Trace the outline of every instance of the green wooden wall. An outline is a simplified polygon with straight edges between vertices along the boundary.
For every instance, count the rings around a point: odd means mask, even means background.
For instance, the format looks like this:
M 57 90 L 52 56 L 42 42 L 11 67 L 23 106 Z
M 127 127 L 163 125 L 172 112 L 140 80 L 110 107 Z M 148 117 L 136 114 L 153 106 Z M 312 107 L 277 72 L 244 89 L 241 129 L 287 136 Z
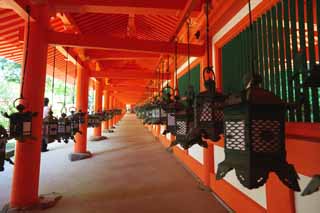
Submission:
M 195 92 L 195 94 L 198 94 L 200 91 L 200 64 L 199 64 L 194 67 L 194 68 L 190 70 L 190 84 L 193 85 Z M 189 83 L 188 78 L 188 72 L 186 73 L 178 79 L 178 83 L 179 91 L 181 96 L 185 96 L 186 95 L 186 91 L 188 87 Z
M 238 92 L 243 89 L 243 80 L 246 74 L 250 73 L 253 67 L 255 71 L 262 77 L 263 81 L 262 86 L 267 89 L 273 92 L 284 100 L 290 103 L 294 103 L 301 99 L 302 95 L 305 99 L 304 106 L 296 110 L 288 112 L 288 121 L 320 122 L 319 99 L 320 93 L 318 89 L 305 89 L 300 86 L 302 80 L 306 75 L 307 70 L 317 62 L 319 63 L 320 59 L 316 57 L 316 51 L 320 52 L 319 42 L 315 43 L 315 35 L 320 42 L 320 33 L 315 34 L 314 23 L 320 30 L 320 9 L 316 10 L 316 15 L 314 13 L 313 7 L 320 8 L 320 0 L 306 0 L 306 9 L 304 9 L 304 0 L 282 0 L 276 5 L 256 20 L 253 25 L 253 32 L 251 35 L 249 26 L 222 48 L 222 75 L 223 91 L 226 93 Z M 304 73 L 295 82 L 293 76 L 299 72 Z M 303 57 L 297 60 L 298 53 Z M 250 58 L 254 58 L 252 66 Z M 306 22 L 306 30 L 303 29 Z M 298 23 L 296 25 L 290 23 Z

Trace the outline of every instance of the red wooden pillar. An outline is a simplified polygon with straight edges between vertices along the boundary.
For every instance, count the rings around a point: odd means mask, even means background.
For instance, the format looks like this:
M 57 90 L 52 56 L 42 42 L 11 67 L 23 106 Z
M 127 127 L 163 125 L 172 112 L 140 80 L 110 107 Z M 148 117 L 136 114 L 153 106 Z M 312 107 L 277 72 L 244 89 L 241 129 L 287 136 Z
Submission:
M 113 96 L 109 95 L 109 110 L 112 110 L 113 108 Z M 111 129 L 113 126 L 113 119 L 111 119 L 107 122 L 109 122 L 109 128 Z
M 79 64 L 77 67 L 76 89 L 76 106 L 77 110 L 81 110 L 83 112 L 87 112 L 88 110 L 88 96 L 89 82 L 88 71 L 83 69 Z M 76 142 L 74 146 L 74 152 L 77 153 L 87 153 L 87 122 L 84 122 L 86 123 L 80 125 L 80 130 L 83 134 L 76 134 L 75 138 Z
M 207 149 L 203 149 L 204 154 L 203 158 L 204 162 L 205 175 L 204 176 L 204 184 L 206 187 L 210 187 L 210 174 L 214 172 L 214 160 L 213 155 L 214 155 L 213 151 L 214 145 L 212 143 L 208 143 L 208 147 Z
M 96 80 L 95 85 L 95 104 L 94 108 L 95 112 L 101 112 L 102 110 L 102 84 L 101 80 Z M 101 126 L 101 125 L 99 126 L 94 128 L 93 131 L 93 136 L 96 137 L 100 137 L 102 133 Z
M 108 110 L 109 106 L 109 97 L 108 92 L 107 90 L 103 90 L 103 108 L 104 112 L 106 110 Z M 102 131 L 107 132 L 109 128 L 108 121 L 104 121 L 103 123 L 102 121 Z
M 113 95 L 113 104 L 112 102 L 113 109 L 116 109 L 116 99 Z M 116 117 L 118 116 L 114 116 L 112 120 L 112 126 L 115 127 L 116 121 Z
M 283 184 L 276 175 L 276 174 L 272 172 L 273 173 L 269 174 L 269 178 L 266 184 L 267 205 L 267 208 L 268 212 L 272 213 L 283 212 L 291 213 L 295 213 L 294 192 Z M 278 201 L 281 200 L 281 202 Z
M 15 164 L 14 169 L 11 195 L 10 206 L 15 208 L 33 206 L 39 202 L 38 194 L 39 184 L 40 160 L 40 155 L 42 136 L 42 117 L 44 101 L 45 81 L 48 45 L 45 38 L 46 27 L 49 19 L 45 7 L 31 7 L 31 13 L 37 21 L 30 23 L 29 41 L 28 48 L 28 55 L 24 57 L 27 61 L 24 74 L 22 73 L 24 79 L 23 96 L 27 104 L 27 109 L 34 112 L 38 112 L 37 116 L 32 119 L 32 134 L 35 138 L 16 143 L 15 158 Z M 24 41 L 27 41 L 27 33 L 28 25 L 25 25 L 24 36 Z M 24 53 L 26 53 L 26 42 L 24 42 Z

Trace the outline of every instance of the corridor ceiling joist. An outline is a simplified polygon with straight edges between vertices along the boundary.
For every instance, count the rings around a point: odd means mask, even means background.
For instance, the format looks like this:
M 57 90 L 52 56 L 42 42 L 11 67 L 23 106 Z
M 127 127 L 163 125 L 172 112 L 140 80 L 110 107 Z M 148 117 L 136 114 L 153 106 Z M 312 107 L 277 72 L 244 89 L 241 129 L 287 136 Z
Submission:
M 187 43 L 181 32 L 185 31 L 185 22 L 189 17 L 196 20 L 203 16 L 203 0 L 133 0 L 42 0 L 0 0 L 0 55 L 16 62 L 22 64 L 24 40 L 21 36 L 27 19 L 27 14 L 24 9 L 27 4 L 36 5 L 48 5 L 50 20 L 47 33 L 49 44 L 47 74 L 52 75 L 53 55 L 53 46 L 57 44 L 56 77 L 63 79 L 66 61 L 65 59 L 67 50 L 73 61 L 68 61 L 68 81 L 75 77 L 74 64 L 76 60 L 83 68 L 88 70 L 92 78 L 107 78 L 113 88 L 114 93 L 124 102 L 128 100 L 133 103 L 146 97 L 146 92 L 149 93 L 150 81 L 159 78 L 155 71 L 159 69 L 160 62 L 169 55 L 172 57 L 175 51 L 175 37 L 179 36 L 178 54 L 182 56 L 179 61 L 187 56 Z M 193 38 L 190 47 L 192 56 L 202 56 L 204 52 L 203 39 L 198 41 Z M 170 73 L 165 73 L 164 78 L 169 79 Z M 192 28 L 190 33 L 194 34 L 196 29 Z M 33 21 L 37 21 L 37 17 L 33 15 Z M 131 89 L 140 86 L 138 90 Z M 120 87 L 116 85 L 128 85 Z M 172 59 L 170 64 L 174 65 Z
M 104 1 L 98 0 L 71 0 L 67 1 L 61 0 L 51 0 L 50 3 L 54 11 L 62 12 L 83 13 L 92 13 L 115 14 L 125 14 L 148 15 L 165 15 L 174 16 L 178 15 L 180 11 L 184 5 L 185 0 L 178 0 L 172 1 L 168 0 L 158 1 L 152 1 L 134 0 L 136 1 L 128 0 L 120 0 L 114 1 L 108 0 Z
M 174 54 L 175 50 L 175 42 L 152 41 L 133 39 L 125 39 L 102 35 L 77 35 L 64 33 L 52 32 L 48 32 L 47 38 L 49 43 L 53 45 L 65 46 L 72 47 L 77 47 L 94 49 L 113 50 L 122 50 L 129 51 L 146 52 L 155 53 L 170 54 Z M 204 53 L 204 45 L 196 45 L 190 44 L 190 56 L 202 56 Z M 188 53 L 187 46 L 189 45 L 179 43 L 177 46 L 179 55 L 187 55 Z
M 152 79 L 156 80 L 158 76 L 157 75 L 155 72 L 142 72 L 138 70 L 132 70 L 129 72 L 124 73 L 118 72 L 119 73 L 111 72 L 91 71 L 90 73 L 90 77 L 99 78 L 121 79 L 126 80 L 132 79 L 137 79 L 137 76 L 139 76 L 139 78 L 146 79 Z M 163 79 L 168 80 L 170 79 L 170 75 L 168 74 L 163 74 Z

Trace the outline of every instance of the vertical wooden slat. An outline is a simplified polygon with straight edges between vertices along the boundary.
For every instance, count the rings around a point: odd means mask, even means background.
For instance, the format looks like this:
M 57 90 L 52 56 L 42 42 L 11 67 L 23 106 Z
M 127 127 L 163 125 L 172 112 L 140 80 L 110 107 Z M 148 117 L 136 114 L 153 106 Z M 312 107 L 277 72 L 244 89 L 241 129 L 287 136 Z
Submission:
M 317 25 L 318 41 L 318 60 L 320 63 L 320 0 L 318 0 L 316 1 L 317 15 Z
M 263 41 L 262 29 L 262 20 L 260 17 L 257 21 L 257 26 L 258 30 L 257 31 L 258 39 L 258 43 L 259 59 L 259 73 L 262 79 L 262 87 L 266 89 L 265 84 L 264 78 L 265 80 L 264 71 L 263 72 L 264 68 L 263 49 Z
M 281 83 L 281 94 L 282 98 L 284 101 L 288 101 L 287 94 L 287 82 L 285 68 L 284 53 L 284 49 L 283 26 L 282 5 L 283 7 L 282 2 L 281 2 L 277 4 L 277 14 L 278 28 L 279 52 L 280 58 L 279 56 L 280 61 L 280 65 Z
M 244 74 L 246 71 L 247 73 L 249 69 L 250 71 L 250 65 L 249 67 L 250 61 L 250 54 L 249 56 L 250 49 L 248 47 L 248 29 L 249 28 L 245 29 L 244 34 L 244 40 L 243 47 L 244 51 L 245 63 L 245 68 L 246 68 L 242 74 Z
M 237 52 L 235 55 L 236 55 L 235 60 L 237 72 L 239 72 L 241 75 L 242 71 L 241 58 L 241 46 L 240 33 L 235 39 L 235 44 L 234 49 L 238 51 Z
M 246 65 L 244 64 L 246 64 L 244 56 L 244 34 L 241 32 L 239 36 L 239 42 L 240 50 L 239 48 L 240 62 L 240 73 L 242 74 L 246 68 L 245 67 Z
M 315 43 L 314 45 L 315 40 L 314 37 L 315 33 L 314 35 L 313 8 L 313 2 L 312 0 L 308 0 L 307 3 L 307 18 L 308 38 L 308 42 L 309 58 L 310 68 L 314 67 L 315 63 L 316 63 L 315 58 Z M 317 88 L 313 88 L 311 89 L 312 99 L 312 113 L 313 117 L 310 119 L 316 122 L 319 122 L 320 118 L 319 117 L 319 109 L 318 90 Z
M 272 15 L 270 9 L 267 13 L 267 22 L 268 38 L 268 42 L 269 60 L 269 65 L 270 81 L 271 91 L 275 93 L 275 84 L 274 67 L 274 62 L 273 47 L 272 43 L 273 45 L 272 24 Z
M 254 69 L 253 71 L 257 74 L 259 74 L 258 65 L 259 61 L 259 57 L 257 37 L 257 22 L 254 22 L 253 25 L 253 29 L 252 36 L 251 36 L 253 40 L 253 45 L 252 43 L 253 47 L 252 47 L 253 49 Z
M 288 0 L 284 0 L 283 2 L 284 16 L 283 18 L 284 22 L 285 44 L 285 48 L 286 66 L 286 74 L 288 81 L 288 101 L 289 103 L 293 103 L 294 101 L 294 90 L 293 86 L 294 86 L 292 79 L 292 66 L 291 61 L 292 57 L 291 56 L 290 39 L 290 35 L 289 18 L 289 7 Z M 294 111 L 289 111 L 289 116 L 288 120 L 291 121 L 295 121 L 295 115 Z
M 302 69 L 304 70 L 302 74 L 303 78 L 307 77 L 306 76 L 307 65 L 306 60 L 306 51 L 305 32 L 305 25 L 304 14 L 305 16 L 304 9 L 304 0 L 298 0 L 298 12 L 299 30 L 300 50 L 302 54 Z M 310 112 L 311 114 L 310 105 L 310 101 L 309 90 L 307 89 L 302 89 L 303 91 L 303 95 L 305 100 L 304 105 L 304 110 L 303 114 L 304 116 L 304 120 L 302 121 L 309 122 L 311 121 L 311 117 Z
M 297 39 L 296 14 L 296 7 L 295 0 L 290 0 L 290 13 L 291 29 L 292 47 L 292 57 L 294 61 L 294 57 L 297 53 Z M 299 82 L 296 80 L 293 85 L 294 93 L 295 100 L 298 100 L 300 97 L 299 86 Z M 296 110 L 296 121 L 302 121 L 302 111 L 300 107 Z M 293 68 L 294 72 L 292 73 L 297 74 L 298 72 L 298 68 L 296 63 L 293 63 Z
M 268 40 L 267 21 L 266 22 L 267 17 L 268 16 L 264 15 L 262 17 L 262 33 L 264 36 L 263 42 L 264 50 L 264 67 L 265 85 L 265 89 L 271 90 L 269 89 L 271 89 L 270 85 L 269 74 L 268 68 L 269 69 L 268 45 Z
M 272 17 L 272 22 L 273 40 L 273 46 L 274 64 L 274 69 L 275 87 L 275 94 L 281 97 L 280 87 L 281 87 L 280 83 L 281 81 L 281 77 L 279 71 L 279 56 L 278 58 L 279 52 L 277 33 L 278 32 L 277 25 L 277 14 L 276 7 L 274 7 L 271 9 Z

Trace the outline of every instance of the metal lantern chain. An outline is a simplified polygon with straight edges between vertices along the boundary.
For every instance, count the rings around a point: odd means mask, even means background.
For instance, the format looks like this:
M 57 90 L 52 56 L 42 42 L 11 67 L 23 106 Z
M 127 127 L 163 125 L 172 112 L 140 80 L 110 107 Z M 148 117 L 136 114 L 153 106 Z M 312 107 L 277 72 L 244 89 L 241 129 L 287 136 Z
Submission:
M 210 47 L 209 43 L 210 45 L 209 33 L 210 29 L 209 28 L 209 0 L 206 0 L 206 32 L 207 48 L 207 65 L 209 68 L 210 64 Z
M 52 83 L 52 87 L 51 96 L 52 98 L 51 99 L 53 104 L 54 96 L 54 89 L 55 83 L 54 85 L 55 75 L 56 57 L 56 47 L 54 47 L 53 58 L 53 63 L 52 78 L 53 78 Z
M 189 19 L 187 22 L 187 46 L 188 62 L 188 82 L 190 86 L 191 79 L 191 75 L 190 70 L 191 70 L 190 65 L 191 67 L 190 62 L 190 25 L 191 20 Z
M 24 80 L 26 71 L 28 56 L 29 52 L 28 48 L 29 49 L 30 32 L 30 18 L 31 10 L 30 6 L 27 6 L 26 9 L 27 15 L 28 13 L 27 24 L 27 34 L 26 41 L 25 54 L 24 61 L 23 72 L 21 86 L 20 95 L 20 99 L 23 99 Z
M 73 89 L 73 100 L 72 101 L 74 106 L 75 102 L 75 89 L 76 83 L 77 69 L 77 58 L 76 56 L 76 60 L 74 74 Z
M 58 130 L 58 119 L 55 117 L 53 115 L 52 109 L 50 108 L 47 116 L 43 119 L 42 130 L 42 134 L 43 138 L 47 144 L 54 142 L 54 141 L 59 139 Z M 53 66 L 52 77 L 53 75 L 51 92 L 52 94 L 52 103 L 55 103 L 54 102 L 54 90 L 55 74 L 56 54 L 56 47 L 54 47 L 53 60 Z M 53 104 L 52 105 L 53 108 Z
M 64 89 L 64 100 L 63 105 L 61 111 L 61 116 L 58 120 L 58 133 L 59 137 L 58 141 L 60 142 L 61 138 L 65 143 L 68 143 L 69 139 L 74 137 L 73 136 L 71 130 L 71 122 L 66 113 L 67 113 L 66 106 L 67 80 L 68 68 L 69 52 L 67 48 L 66 64 L 65 69 Z
M 66 64 L 65 68 L 65 72 L 64 87 L 64 98 L 63 107 L 67 106 L 66 105 L 66 100 L 67 84 L 67 80 L 68 68 L 68 64 L 69 56 L 68 49 L 67 49 Z

